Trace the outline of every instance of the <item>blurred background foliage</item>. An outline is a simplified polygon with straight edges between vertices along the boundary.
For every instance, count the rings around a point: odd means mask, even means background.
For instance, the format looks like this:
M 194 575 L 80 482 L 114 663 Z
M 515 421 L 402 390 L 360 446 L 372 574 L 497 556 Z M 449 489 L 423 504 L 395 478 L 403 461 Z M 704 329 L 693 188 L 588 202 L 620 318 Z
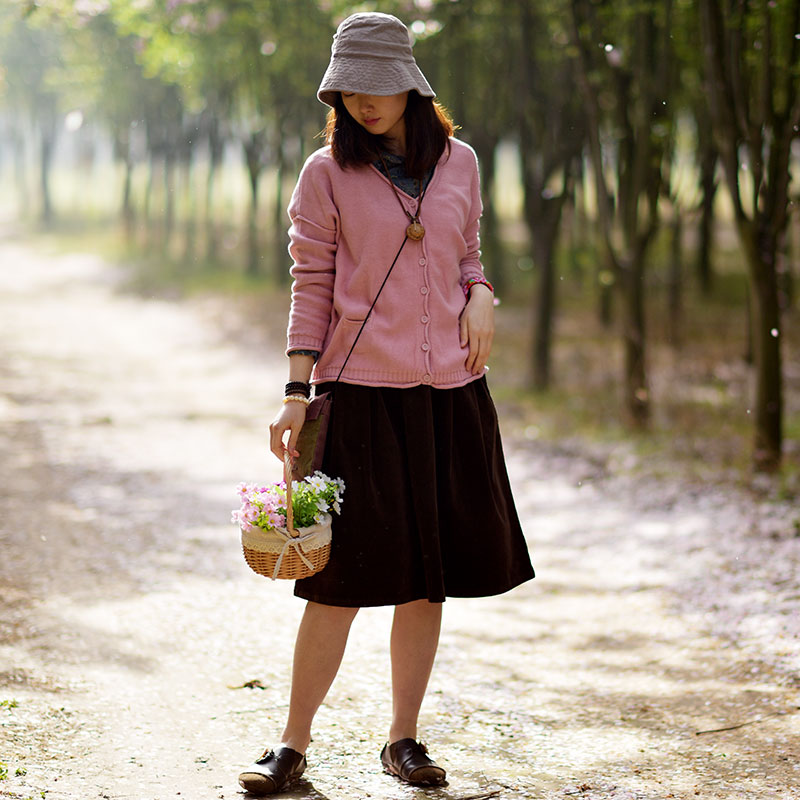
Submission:
M 484 205 L 482 244 L 484 267 L 503 301 L 497 324 L 503 345 L 494 357 L 499 397 L 533 397 L 520 426 L 529 437 L 603 431 L 634 438 L 642 452 L 663 448 L 722 469 L 797 472 L 800 438 L 800 368 L 796 287 L 800 249 L 800 0 L 395 0 L 355 3 L 338 0 L 6 0 L 0 7 L 0 206 L 4 218 L 48 230 L 79 231 L 98 246 L 112 246 L 140 266 L 140 279 L 146 291 L 204 286 L 261 298 L 285 290 L 289 281 L 285 207 L 303 159 L 319 146 L 325 111 L 314 95 L 328 60 L 332 33 L 344 16 L 363 9 L 394 13 L 410 26 L 419 63 L 480 159 Z

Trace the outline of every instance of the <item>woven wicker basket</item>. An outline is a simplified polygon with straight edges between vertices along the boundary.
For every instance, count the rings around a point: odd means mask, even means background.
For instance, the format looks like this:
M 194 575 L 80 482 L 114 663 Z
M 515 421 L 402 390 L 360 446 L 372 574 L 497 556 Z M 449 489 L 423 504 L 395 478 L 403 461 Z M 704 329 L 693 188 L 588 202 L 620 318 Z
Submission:
M 323 523 L 306 528 L 288 530 L 283 528 L 270 531 L 255 529 L 251 531 L 241 530 L 243 551 L 246 562 L 256 573 L 275 579 L 298 579 L 307 577 L 320 571 L 328 562 L 331 543 L 331 516 L 326 514 Z
M 294 529 L 292 507 L 292 462 L 287 454 L 284 465 L 284 471 L 287 489 L 287 527 L 267 531 L 253 526 L 248 530 L 241 528 L 242 547 L 247 564 L 258 574 L 275 579 L 301 579 L 319 572 L 328 562 L 331 546 L 332 517 L 326 513 L 321 523 L 303 528 Z

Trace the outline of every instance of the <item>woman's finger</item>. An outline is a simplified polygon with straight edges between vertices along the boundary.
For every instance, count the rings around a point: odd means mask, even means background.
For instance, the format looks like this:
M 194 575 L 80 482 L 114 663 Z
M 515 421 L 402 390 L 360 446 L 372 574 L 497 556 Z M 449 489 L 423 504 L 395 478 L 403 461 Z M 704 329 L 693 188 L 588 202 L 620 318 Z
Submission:
M 296 449 L 296 443 L 305 420 L 306 412 L 305 404 L 294 402 L 284 404 L 278 415 L 269 427 L 270 435 L 270 449 L 279 460 L 283 461 L 285 451 L 288 450 L 295 459 L 299 455 Z M 288 441 L 284 444 L 287 431 L 289 434 Z
M 463 341 L 462 346 L 468 345 L 468 352 L 465 364 L 466 368 L 469 372 L 473 371 L 478 354 L 478 351 L 476 346 L 475 335 L 470 326 L 466 314 L 462 319 L 462 326 L 464 330 Z
M 296 448 L 297 441 L 301 432 L 302 424 L 298 427 L 290 429 L 290 434 L 286 445 L 286 449 L 294 459 L 300 455 Z
M 278 424 L 277 420 L 269 425 L 270 437 L 270 449 L 272 453 L 276 455 L 279 459 L 283 460 L 283 444 L 282 440 L 284 431 Z

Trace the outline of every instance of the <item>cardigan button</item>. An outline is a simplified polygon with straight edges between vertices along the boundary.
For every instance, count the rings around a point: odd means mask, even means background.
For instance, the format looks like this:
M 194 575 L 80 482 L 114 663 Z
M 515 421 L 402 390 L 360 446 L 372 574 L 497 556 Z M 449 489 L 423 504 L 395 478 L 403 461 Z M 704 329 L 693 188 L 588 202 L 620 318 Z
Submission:
M 426 352 L 430 349 L 430 345 L 426 342 L 421 345 L 421 349 Z
M 432 381 L 432 377 L 431 375 L 426 373 L 422 377 L 422 379 L 423 383 L 430 384 Z
M 428 293 L 428 289 L 426 286 L 422 286 L 421 288 L 420 286 L 420 293 L 424 295 L 427 295 Z
M 427 262 L 425 258 L 421 258 L 419 259 L 419 263 L 421 266 L 425 266 Z
M 429 322 L 429 317 L 425 315 L 424 315 L 420 317 L 420 321 L 424 324 Z

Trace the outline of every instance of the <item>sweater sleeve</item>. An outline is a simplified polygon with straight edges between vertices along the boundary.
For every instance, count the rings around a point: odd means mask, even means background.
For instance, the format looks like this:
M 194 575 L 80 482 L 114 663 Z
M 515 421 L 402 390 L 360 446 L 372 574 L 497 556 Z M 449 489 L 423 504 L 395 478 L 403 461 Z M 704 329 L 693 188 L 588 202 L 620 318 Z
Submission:
M 479 236 L 480 218 L 483 210 L 480 192 L 480 184 L 477 157 L 470 147 L 469 152 L 471 156 L 470 205 L 469 211 L 463 234 L 467 247 L 467 252 L 460 261 L 461 281 L 462 290 L 469 280 L 476 280 L 481 281 L 485 279 L 483 268 L 480 259 L 480 240 Z
M 319 151 L 309 158 L 302 170 L 289 205 L 289 215 L 291 220 L 289 249 L 293 262 L 290 272 L 293 278 L 292 295 L 287 336 L 287 352 L 300 349 L 321 351 L 331 318 L 339 221 L 339 215 L 333 196 L 329 167 Z

